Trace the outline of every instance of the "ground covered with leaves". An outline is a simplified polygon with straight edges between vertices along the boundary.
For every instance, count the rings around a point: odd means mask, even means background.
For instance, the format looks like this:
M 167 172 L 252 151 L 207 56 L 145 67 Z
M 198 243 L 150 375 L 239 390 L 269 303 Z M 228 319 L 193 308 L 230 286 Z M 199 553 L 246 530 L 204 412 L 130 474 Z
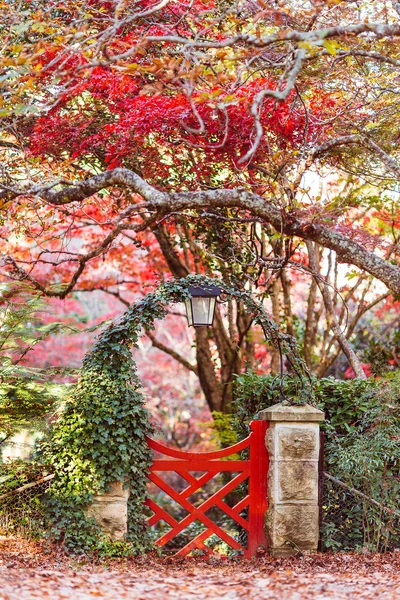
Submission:
M 6 600 L 40 598 L 86 600 L 98 597 L 110 600 L 125 598 L 139 600 L 155 600 L 159 599 L 188 600 L 220 599 L 229 600 L 267 600 L 271 599 L 294 600 L 310 599 L 337 600 L 344 598 L 378 598 L 383 600 L 400 599 L 400 552 L 384 554 L 316 554 L 312 556 L 295 557 L 275 559 L 265 555 L 251 561 L 236 561 L 213 557 L 206 559 L 182 559 L 175 557 L 158 557 L 153 555 L 109 561 L 101 561 L 67 557 L 57 550 L 40 543 L 24 541 L 9 537 L 0 537 L 0 600 Z

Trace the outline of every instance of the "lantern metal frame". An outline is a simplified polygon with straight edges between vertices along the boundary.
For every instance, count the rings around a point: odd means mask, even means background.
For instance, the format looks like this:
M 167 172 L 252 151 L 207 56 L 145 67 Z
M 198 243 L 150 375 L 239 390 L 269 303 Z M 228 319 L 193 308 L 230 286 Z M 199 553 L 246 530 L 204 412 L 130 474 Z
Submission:
M 190 286 L 188 289 L 190 296 L 185 302 L 186 314 L 188 322 L 188 326 L 198 327 L 211 326 L 213 325 L 215 314 L 215 309 L 218 297 L 220 296 L 222 291 L 219 287 L 210 285 L 206 287 Z M 193 303 L 193 299 L 200 298 L 215 299 L 213 306 L 210 305 L 208 317 L 210 317 L 210 308 L 212 311 L 212 318 L 206 323 L 195 323 L 194 316 L 195 313 Z

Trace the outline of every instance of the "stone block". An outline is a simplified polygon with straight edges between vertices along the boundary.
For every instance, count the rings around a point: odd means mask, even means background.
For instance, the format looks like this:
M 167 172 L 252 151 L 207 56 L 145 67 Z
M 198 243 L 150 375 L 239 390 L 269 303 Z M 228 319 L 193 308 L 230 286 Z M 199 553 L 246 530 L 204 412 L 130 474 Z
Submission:
M 87 513 L 89 517 L 93 517 L 100 526 L 103 532 L 114 540 L 123 540 L 127 532 L 127 503 L 129 495 L 129 490 L 123 488 L 122 482 L 114 482 L 111 486 L 109 491 L 103 494 L 95 496 L 91 505 L 88 509 Z
M 318 503 L 318 463 L 311 461 L 297 461 L 295 462 L 280 462 L 277 466 L 277 477 L 278 481 L 276 498 L 276 502 L 288 503 L 293 502 L 297 502 Z
M 275 426 L 277 447 L 274 453 L 276 458 L 288 460 L 298 459 L 302 460 L 307 459 L 311 459 L 318 460 L 319 448 L 319 432 L 318 425 L 306 425 L 300 426 L 279 424 Z
M 265 438 L 265 442 L 268 453 L 270 460 L 274 457 L 275 453 L 275 443 L 274 445 L 275 437 L 275 430 L 276 426 L 272 424 L 267 430 Z
M 291 554 L 295 553 L 299 550 L 310 551 L 317 549 L 319 532 L 318 521 L 318 506 L 294 505 L 276 506 L 276 505 L 268 508 L 266 515 L 266 535 L 268 539 L 270 551 L 274 554 Z
M 324 421 L 324 412 L 311 405 L 295 406 L 287 405 L 280 403 L 259 412 L 258 419 L 262 420 L 266 420 L 270 422 L 283 422 L 287 421 L 292 422 L 320 422 Z
M 276 487 L 275 483 L 276 479 L 275 475 L 276 471 L 273 464 L 270 463 L 268 471 L 267 482 L 268 497 L 268 501 L 271 505 L 275 503 L 277 498 Z

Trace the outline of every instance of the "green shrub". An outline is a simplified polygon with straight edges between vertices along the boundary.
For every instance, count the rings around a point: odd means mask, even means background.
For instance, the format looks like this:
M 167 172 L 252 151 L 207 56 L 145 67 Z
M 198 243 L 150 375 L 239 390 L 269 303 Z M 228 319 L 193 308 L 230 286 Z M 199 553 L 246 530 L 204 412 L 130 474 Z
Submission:
M 325 453 L 327 471 L 363 495 L 352 493 L 353 502 L 341 500 L 342 510 L 342 519 L 334 518 L 332 509 L 326 504 L 326 514 L 331 510 L 332 520 L 336 525 L 336 531 L 331 531 L 326 540 L 328 545 L 339 541 L 343 550 L 362 547 L 375 551 L 385 551 L 400 546 L 400 422 L 399 379 L 395 376 L 388 380 L 378 382 L 375 388 L 375 399 L 359 420 L 346 435 L 328 434 Z M 343 522 L 348 522 L 348 540 L 343 534 Z
M 400 546 L 400 520 L 393 511 L 399 511 L 400 485 L 400 373 L 393 373 L 385 379 L 351 380 L 344 381 L 331 378 L 313 379 L 313 404 L 325 411 L 326 419 L 325 469 L 330 474 L 344 483 L 349 487 L 338 486 L 327 479 L 323 501 L 323 541 L 326 548 L 336 550 L 350 550 L 366 547 L 372 550 L 381 551 Z M 258 376 L 253 373 L 247 373 L 236 378 L 234 387 L 235 399 L 232 423 L 238 441 L 249 435 L 249 422 L 256 417 L 258 412 L 278 402 L 281 392 L 278 377 Z M 284 394 L 288 397 L 297 394 L 298 382 L 286 377 L 282 384 Z M 351 488 L 361 493 L 357 494 Z
M 35 462 L 27 462 L 20 459 L 5 463 L 0 463 L 0 529 L 6 533 L 16 533 L 29 538 L 39 538 L 44 537 L 46 529 L 49 525 L 44 500 L 44 494 L 50 482 L 42 482 L 43 478 L 46 473 L 41 465 Z M 38 485 L 25 487 L 27 484 L 36 483 Z M 12 493 L 21 490 L 16 493 Z
M 332 428 L 338 434 L 346 433 L 355 429 L 366 411 L 379 404 L 378 388 L 381 384 L 375 380 L 337 380 L 332 377 L 320 379 L 312 377 L 312 395 L 309 400 L 312 404 L 324 410 L 328 427 Z M 239 440 L 249 434 L 248 424 L 262 410 L 282 401 L 282 397 L 299 399 L 299 379 L 286 376 L 281 383 L 279 376 L 266 375 L 261 376 L 248 372 L 237 377 L 234 384 L 234 408 L 233 425 Z

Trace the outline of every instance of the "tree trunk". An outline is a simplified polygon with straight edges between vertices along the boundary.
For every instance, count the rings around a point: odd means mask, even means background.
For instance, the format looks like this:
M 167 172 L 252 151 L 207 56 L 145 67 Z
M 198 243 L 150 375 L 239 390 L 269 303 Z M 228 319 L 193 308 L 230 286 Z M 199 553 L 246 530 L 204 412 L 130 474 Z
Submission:
M 315 278 L 311 278 L 311 282 L 307 304 L 307 311 L 304 335 L 304 355 L 306 364 L 308 369 L 312 370 L 312 348 L 314 344 L 315 338 L 314 334 L 315 330 L 314 322 L 315 320 L 315 310 L 317 295 L 317 284 Z M 320 258 L 318 245 L 315 249 L 317 265 L 319 265 Z
M 182 364 L 198 374 L 200 385 L 210 410 L 226 413 L 231 413 L 233 394 L 232 386 L 234 374 L 240 373 L 242 364 L 242 356 L 241 349 L 246 342 L 246 338 L 252 318 L 244 313 L 244 308 L 239 302 L 237 306 L 236 327 L 234 327 L 233 316 L 233 307 L 231 302 L 230 309 L 229 332 L 226 330 L 218 304 L 216 308 L 213 328 L 195 328 L 196 352 L 196 359 L 197 365 L 184 364 L 184 360 L 177 357 L 177 353 L 159 342 L 152 335 L 154 345 L 176 359 Z M 164 228 L 158 226 L 153 231 L 166 262 L 173 276 L 178 277 L 185 277 L 189 272 L 189 267 L 182 259 Z M 211 337 L 216 343 L 220 365 L 218 376 L 215 362 L 211 354 L 210 343 Z M 249 344 L 246 349 L 254 352 L 254 344 Z M 235 338 L 237 334 L 239 340 L 238 344 Z M 189 241 L 188 250 L 192 249 Z M 185 235 L 189 235 L 186 230 Z
M 357 378 L 363 379 L 367 379 L 360 361 L 346 337 L 340 325 L 336 316 L 331 296 L 328 287 L 322 279 L 320 274 L 319 267 L 316 257 L 314 246 L 311 242 L 307 242 L 307 246 L 309 257 L 309 262 L 312 272 L 322 296 L 326 310 L 327 316 L 327 321 L 332 330 L 335 335 Z
M 279 327 L 280 323 L 280 304 L 279 300 L 280 288 L 280 281 L 277 277 L 272 284 L 271 298 L 272 306 L 272 314 L 275 322 Z M 271 373 L 274 375 L 280 372 L 280 354 L 278 348 L 273 348 L 271 352 Z

